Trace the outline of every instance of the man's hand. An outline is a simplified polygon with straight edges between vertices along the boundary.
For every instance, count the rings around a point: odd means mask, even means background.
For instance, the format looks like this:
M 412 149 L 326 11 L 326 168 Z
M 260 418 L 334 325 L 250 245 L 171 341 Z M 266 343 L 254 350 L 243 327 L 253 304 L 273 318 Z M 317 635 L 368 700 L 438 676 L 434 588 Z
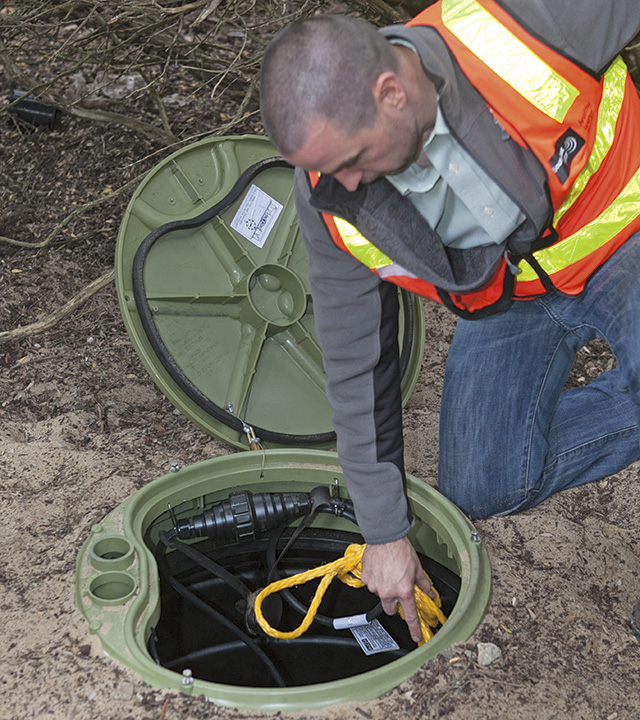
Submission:
M 369 591 L 378 595 L 385 613 L 392 615 L 396 613 L 399 602 L 402 606 L 406 622 L 412 638 L 416 643 L 422 640 L 422 633 L 414 598 L 414 585 L 418 585 L 428 596 L 435 599 L 435 594 L 421 566 L 417 554 L 407 537 L 390 543 L 373 545 L 367 544 L 362 561 L 362 579 Z

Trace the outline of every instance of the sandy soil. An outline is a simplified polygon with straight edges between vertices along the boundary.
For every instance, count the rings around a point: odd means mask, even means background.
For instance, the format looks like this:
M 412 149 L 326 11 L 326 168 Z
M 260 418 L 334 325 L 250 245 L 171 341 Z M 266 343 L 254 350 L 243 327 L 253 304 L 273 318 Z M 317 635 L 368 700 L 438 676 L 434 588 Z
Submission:
M 103 291 L 61 329 L 20 346 L 20 362 L 12 362 L 14 350 L 9 349 L 2 377 L 2 427 L 0 431 L 0 487 L 2 492 L 4 533 L 0 614 L 5 631 L 4 651 L 0 660 L 2 683 L 0 718 L 23 718 L 151 720 L 262 717 L 262 713 L 221 709 L 197 699 L 159 693 L 105 655 L 93 642 L 86 622 L 74 608 L 75 557 L 90 528 L 130 494 L 167 471 L 172 461 L 184 465 L 231 451 L 191 426 L 160 394 L 141 367 L 119 321 L 113 289 Z M 520 516 L 477 523 L 492 560 L 494 590 L 488 614 L 469 643 L 453 646 L 384 698 L 352 707 L 341 705 L 312 714 L 324 718 L 517 718 L 536 720 L 556 718 L 635 718 L 640 716 L 637 686 L 640 668 L 640 647 L 628 628 L 629 614 L 640 592 L 637 481 L 637 467 L 619 475 L 557 497 Z M 411 473 L 432 483 L 435 473 L 438 386 L 451 325 L 445 313 L 430 308 L 428 348 L 420 384 L 407 409 L 407 465 Z M 477 665 L 476 642 L 491 641 L 502 649 L 503 657 L 487 668 Z
M 0 663 L 0 719 L 155 720 L 269 717 L 260 711 L 233 711 L 193 698 L 157 691 L 101 652 L 73 603 L 76 554 L 93 524 L 145 484 L 167 472 L 172 461 L 184 466 L 233 450 L 197 429 L 174 409 L 148 377 L 124 330 L 111 284 L 51 331 L 2 345 L 0 359 L 0 484 L 3 538 L 0 571 L 0 622 L 4 630 Z M 628 627 L 629 616 L 640 593 L 640 501 L 637 490 L 637 465 L 619 474 L 557 497 L 522 515 L 477 522 L 493 565 L 493 597 L 485 619 L 468 642 L 453 646 L 384 698 L 358 705 L 341 705 L 279 718 L 366 718 L 372 720 L 411 718 L 558 720 L 634 720 L 640 717 L 640 646 Z M 157 148 L 130 132 L 67 120 L 58 131 L 32 130 L 13 121 L 0 120 L 0 235 L 40 241 L 73 206 L 119 186 L 144 168 L 129 165 Z M 44 318 L 112 265 L 117 229 L 127 199 L 123 197 L 72 222 L 46 249 L 34 250 L 0 245 L 0 331 Z M 454 321 L 443 309 L 428 305 L 426 354 L 419 383 L 406 409 L 407 469 L 427 483 L 436 483 L 438 395 Z M 594 345 L 581 354 L 571 383 L 586 383 L 613 361 L 605 347 Z M 495 642 L 503 656 L 486 668 L 477 663 L 476 646 L 478 642 Z M 0 92 L 9 89 L 8 78 L 0 76 Z

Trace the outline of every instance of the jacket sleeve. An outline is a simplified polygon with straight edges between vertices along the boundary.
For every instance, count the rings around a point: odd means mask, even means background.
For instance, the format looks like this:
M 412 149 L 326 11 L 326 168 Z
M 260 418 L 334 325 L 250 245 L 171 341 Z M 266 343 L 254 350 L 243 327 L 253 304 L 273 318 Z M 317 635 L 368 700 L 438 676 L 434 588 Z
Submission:
M 601 74 L 625 46 L 629 44 L 640 31 L 640 7 L 637 0 L 584 0 L 497 0 L 527 30 L 550 46 L 592 72 Z
M 310 188 L 305 174 L 298 168 L 295 174 L 295 197 L 301 231 L 309 256 L 309 276 L 317 336 L 322 346 L 324 367 L 328 377 L 327 393 L 333 412 L 333 422 L 337 437 L 337 449 L 348 490 L 353 501 L 359 525 L 366 542 L 375 544 L 396 540 L 406 535 L 414 521 L 407 501 L 403 457 L 401 390 L 398 351 L 398 292 L 395 286 L 383 282 L 371 271 L 335 245 L 319 213 L 309 205 Z

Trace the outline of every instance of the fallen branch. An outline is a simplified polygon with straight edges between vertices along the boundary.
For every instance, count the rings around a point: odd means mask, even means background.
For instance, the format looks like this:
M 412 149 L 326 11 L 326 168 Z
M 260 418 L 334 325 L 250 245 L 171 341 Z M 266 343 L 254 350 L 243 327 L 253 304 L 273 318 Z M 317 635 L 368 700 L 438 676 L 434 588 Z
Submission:
M 166 130 L 150 124 L 122 114 L 115 112 L 92 108 L 86 108 L 74 105 L 66 106 L 58 100 L 55 100 L 55 105 L 65 113 L 84 119 L 100 122 L 111 122 L 126 126 L 145 135 L 151 139 L 162 143 L 165 145 L 171 145 L 177 142 L 178 138 L 174 135 Z
M 91 283 L 70 300 L 63 306 L 44 319 L 28 325 L 19 327 L 8 331 L 0 332 L 0 344 L 21 339 L 49 330 L 54 327 L 64 318 L 72 313 L 98 291 L 113 282 L 115 275 L 114 269 L 112 269 Z

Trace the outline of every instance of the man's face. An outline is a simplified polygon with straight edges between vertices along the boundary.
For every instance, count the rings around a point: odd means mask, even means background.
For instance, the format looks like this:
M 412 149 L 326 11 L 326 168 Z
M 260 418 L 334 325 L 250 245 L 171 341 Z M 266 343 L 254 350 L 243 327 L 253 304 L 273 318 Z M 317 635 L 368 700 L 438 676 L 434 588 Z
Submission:
M 323 117 L 312 122 L 303 145 L 298 152 L 284 157 L 290 164 L 309 170 L 331 175 L 349 191 L 355 191 L 360 183 L 370 183 L 383 176 L 403 172 L 417 157 L 421 149 L 421 133 L 414 127 L 395 118 L 393 122 L 384 112 L 379 112 L 373 124 L 348 135 Z

